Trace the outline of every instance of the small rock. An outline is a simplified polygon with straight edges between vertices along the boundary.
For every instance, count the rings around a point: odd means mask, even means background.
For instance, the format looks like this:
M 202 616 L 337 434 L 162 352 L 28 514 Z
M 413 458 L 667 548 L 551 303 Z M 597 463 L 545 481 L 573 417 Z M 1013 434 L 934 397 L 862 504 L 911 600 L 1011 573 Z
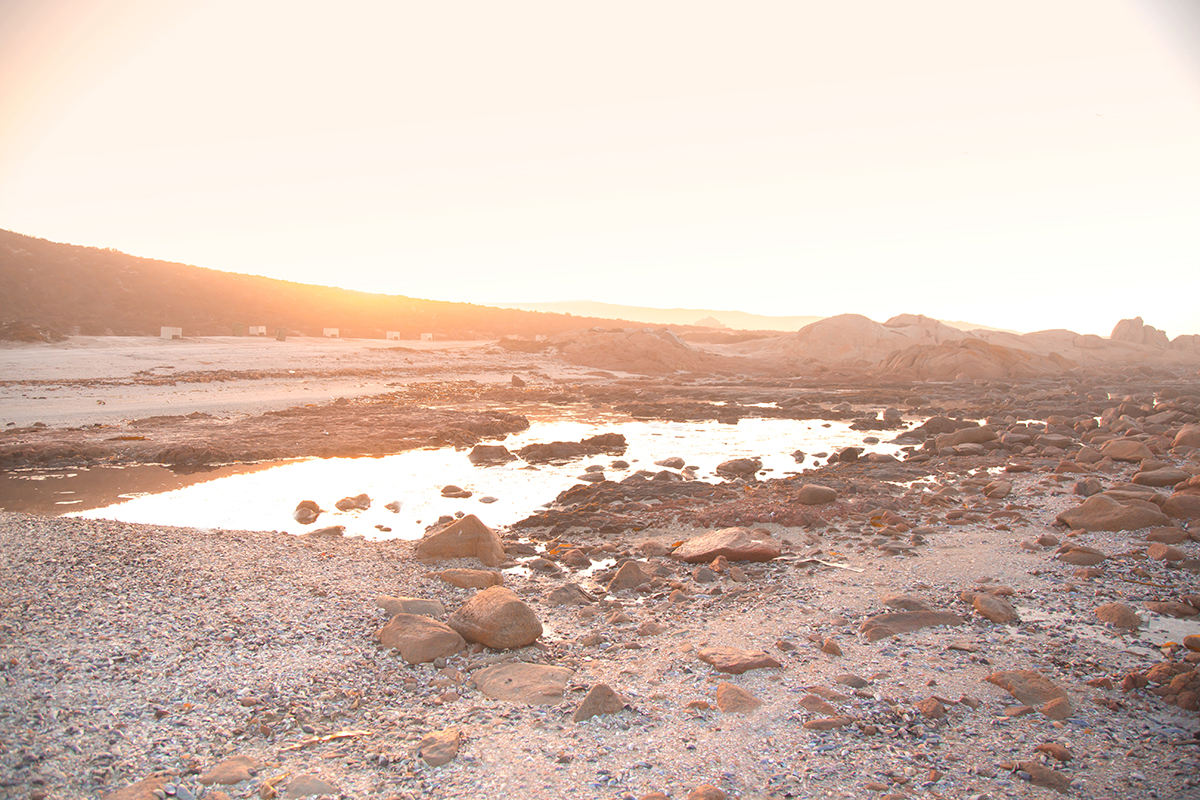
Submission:
M 472 676 L 480 692 L 491 699 L 522 703 L 527 705 L 556 704 L 562 701 L 563 691 L 574 672 L 567 668 L 517 662 L 508 662 L 489 666 L 477 671 Z
M 612 714 L 620 712 L 626 706 L 626 700 L 606 684 L 601 683 L 593 686 L 572 716 L 572 720 L 577 723 L 581 722 L 596 716 Z
M 798 502 L 804 505 L 812 505 L 823 504 L 835 501 L 838 497 L 838 492 L 833 488 L 815 484 L 806 484 L 796 493 L 795 498 Z
M 543 633 L 542 625 L 533 611 L 513 591 L 501 586 L 493 586 L 477 593 L 449 618 L 448 624 L 468 641 L 499 649 L 507 649 L 525 646 L 537 640 Z
M 762 706 L 762 702 L 748 691 L 729 682 L 721 682 L 717 688 L 717 696 L 716 700 L 717 708 L 726 713 L 748 713 Z
M 807 721 L 803 724 L 803 728 L 811 730 L 825 731 L 848 726 L 854 724 L 855 718 L 848 716 L 835 716 L 835 717 L 816 719 Z
M 418 560 L 427 561 L 457 558 L 475 557 L 487 566 L 496 567 L 505 561 L 505 555 L 503 545 L 498 535 L 484 524 L 474 515 L 467 515 L 443 528 L 429 533 L 417 543 L 415 554 Z
M 918 702 L 916 705 L 917 710 L 927 719 L 936 720 L 946 717 L 946 711 L 944 706 L 937 698 L 931 697 Z
M 298 798 L 303 798 L 326 795 L 339 796 L 340 792 L 335 786 L 315 775 L 307 774 L 301 774 L 289 781 L 282 796 L 286 800 L 294 800 Z
M 717 671 L 733 674 L 741 674 L 749 670 L 764 668 L 777 668 L 781 666 L 780 662 L 763 651 L 759 650 L 745 650 L 729 647 L 707 647 L 699 650 L 698 655 L 700 660 L 713 666 Z
M 374 635 L 381 645 L 400 651 L 401 657 L 409 664 L 429 663 L 438 658 L 452 655 L 460 651 L 466 645 L 463 637 L 448 625 L 425 616 L 401 613 L 393 616 L 391 620 Z
M 1099 606 L 1095 612 L 1100 620 L 1115 627 L 1133 629 L 1140 627 L 1141 621 L 1136 612 L 1133 608 L 1123 603 L 1115 602 Z
M 417 748 L 417 753 L 430 767 L 437 767 L 449 763 L 457 756 L 461 743 L 461 731 L 457 728 L 449 728 L 425 735 L 420 741 Z
M 257 775 L 264 765 L 257 760 L 244 756 L 234 756 L 221 762 L 198 778 L 198 782 L 205 786 L 220 785 L 231 785 L 250 780 Z
M 1044 713 L 1055 719 L 1065 719 L 1073 714 L 1074 710 L 1065 691 L 1040 673 L 1033 670 L 1011 670 L 995 672 L 987 676 L 986 680 L 1007 691 L 1020 701 L 1031 706 L 1041 706 Z M 1066 701 L 1048 707 L 1054 701 Z
M 1020 618 L 1014 607 L 1007 600 L 986 592 L 974 593 L 972 604 L 977 613 L 993 622 L 1004 624 L 1020 623 Z

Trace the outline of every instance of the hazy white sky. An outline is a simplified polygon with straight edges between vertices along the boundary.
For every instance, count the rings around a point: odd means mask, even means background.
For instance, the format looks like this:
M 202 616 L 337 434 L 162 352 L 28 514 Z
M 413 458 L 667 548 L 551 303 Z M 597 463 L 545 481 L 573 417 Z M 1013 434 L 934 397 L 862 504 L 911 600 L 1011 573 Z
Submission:
M 1119 318 L 1136 315 L 1174 335 L 1200 330 L 1200 3 L 1184 0 L 756 2 L 403 2 L 207 0 L 0 0 L 0 229 L 224 270 L 427 298 L 483 302 L 589 299 L 647 306 L 734 309 L 777 315 L 862 313 L 880 320 L 905 311 L 1022 330 L 1056 327 L 1107 334 Z

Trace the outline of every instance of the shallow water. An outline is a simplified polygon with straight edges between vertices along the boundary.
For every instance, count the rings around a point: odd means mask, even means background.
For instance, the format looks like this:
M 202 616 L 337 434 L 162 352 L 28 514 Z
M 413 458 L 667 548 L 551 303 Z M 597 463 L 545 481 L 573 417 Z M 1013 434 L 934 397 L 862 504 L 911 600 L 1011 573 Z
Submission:
M 1142 626 L 1135 630 L 1125 632 L 1094 619 L 1081 620 L 1066 613 L 1049 611 L 1022 605 L 1015 605 L 1023 621 L 1040 623 L 1049 626 L 1068 628 L 1087 638 L 1115 646 L 1135 655 L 1161 657 L 1159 648 L 1169 643 L 1181 643 L 1186 636 L 1195 634 L 1200 635 L 1200 618 L 1176 618 L 1140 610 L 1139 615 L 1142 619 Z
M 55 472 L 8 473 L 0 490 L 0 507 L 140 523 L 227 529 L 276 530 L 298 533 L 330 525 L 345 525 L 347 534 L 374 538 L 417 538 L 442 515 L 473 512 L 490 525 L 503 526 L 524 518 L 575 483 L 587 465 L 602 465 L 609 479 L 619 480 L 637 469 L 660 470 L 653 462 L 677 455 L 696 468 L 700 480 L 719 481 L 712 471 L 720 462 L 737 457 L 760 457 L 767 477 L 781 477 L 814 466 L 813 452 L 832 452 L 847 446 L 862 446 L 864 436 L 892 437 L 889 433 L 852 431 L 845 422 L 745 418 L 738 423 L 646 421 L 598 414 L 587 420 L 569 419 L 533 422 L 530 429 L 503 442 L 512 452 L 531 442 L 574 441 L 601 433 L 623 433 L 629 445 L 623 455 L 602 455 L 556 465 L 528 465 L 519 460 L 500 465 L 472 466 L 465 450 L 425 449 L 379 458 L 312 459 L 278 464 L 240 465 L 192 475 L 176 475 L 161 467 L 94 468 Z M 303 526 L 290 518 L 297 503 L 308 498 L 327 510 L 313 525 Z M 332 510 L 339 498 L 366 493 L 373 499 L 369 510 L 344 512 Z M 468 499 L 443 498 L 440 489 L 450 483 L 475 493 Z M 867 451 L 896 453 L 900 447 L 884 443 L 866 446 Z M 810 455 L 799 465 L 790 454 L 799 449 Z M 398 514 L 383 507 L 396 500 L 402 505 Z M 631 462 L 628 469 L 612 469 L 616 460 Z M 28 508 L 33 499 L 40 507 Z

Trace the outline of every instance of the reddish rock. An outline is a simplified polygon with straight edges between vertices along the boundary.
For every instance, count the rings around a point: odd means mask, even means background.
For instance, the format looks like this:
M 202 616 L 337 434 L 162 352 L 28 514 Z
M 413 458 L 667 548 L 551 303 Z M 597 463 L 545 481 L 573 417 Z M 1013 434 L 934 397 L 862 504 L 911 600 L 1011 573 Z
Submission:
M 1071 546 L 1056 556 L 1060 560 L 1073 565 L 1088 567 L 1097 565 L 1107 559 L 1106 555 L 1098 550 L 1084 546 Z
M 716 700 L 717 708 L 726 713 L 748 713 L 762 706 L 762 702 L 748 691 L 729 682 L 722 682 L 718 685 Z
M 497 566 L 504 562 L 505 554 L 500 537 L 473 515 L 468 515 L 441 529 L 427 535 L 417 543 L 415 554 L 419 560 L 428 561 L 458 558 L 474 557 L 487 566 Z
M 911 611 L 880 614 L 869 618 L 862 623 L 861 630 L 868 640 L 874 642 L 897 634 L 940 625 L 961 625 L 966 621 L 951 612 L 923 611 Z
M 246 756 L 234 756 L 221 762 L 198 778 L 198 782 L 205 786 L 220 785 L 231 785 L 250 780 L 256 776 L 263 766 L 261 762 Z
M 1183 426 L 1173 439 L 1172 447 L 1191 447 L 1200 448 L 1200 424 L 1191 423 Z
M 994 440 L 998 437 L 993 429 L 987 426 L 969 427 L 949 433 L 938 435 L 935 439 L 935 450 L 941 450 L 964 444 L 980 444 Z
M 1169 518 L 1153 503 L 1135 500 L 1125 504 L 1105 495 L 1095 495 L 1084 501 L 1081 505 L 1057 515 L 1056 521 L 1073 529 L 1080 529 L 1090 531 L 1120 531 L 1163 526 L 1169 523 Z
M 800 699 L 799 705 L 811 713 L 825 717 L 837 716 L 837 709 L 823 698 L 814 693 L 806 695 Z
M 566 583 L 552 590 L 544 596 L 543 601 L 547 604 L 553 606 L 587 606 L 595 603 L 595 598 L 575 583 Z
M 470 588 L 483 589 L 503 584 L 503 576 L 500 572 L 493 570 L 459 569 L 450 569 L 434 574 L 441 580 L 459 588 Z
M 1022 761 L 1015 764 L 1016 768 L 1030 775 L 1030 781 L 1036 785 L 1049 788 L 1060 793 L 1066 794 L 1070 792 L 1071 781 L 1070 777 L 1058 771 L 1044 765 L 1037 761 Z
M 924 599 L 909 595 L 892 595 L 885 597 L 882 601 L 883 605 L 905 611 L 921 611 L 928 612 L 933 610 Z
M 1189 492 L 1177 492 L 1166 499 L 1162 508 L 1163 512 L 1173 518 L 1187 520 L 1200 520 L 1200 494 Z
M 626 706 L 626 700 L 606 684 L 602 683 L 593 686 L 585 697 L 572 716 L 572 720 L 577 723 L 581 722 L 596 716 L 607 715 L 620 712 Z
M 946 711 L 944 706 L 937 698 L 931 697 L 918 702 L 916 705 L 917 710 L 926 718 L 934 720 L 943 719 L 946 715 Z
M 972 599 L 972 604 L 977 613 L 993 622 L 1003 624 L 1020 623 L 1020 618 L 1014 607 L 1005 599 L 986 592 L 977 592 Z
M 450 617 L 448 624 L 466 640 L 499 649 L 517 648 L 530 644 L 541 636 L 543 628 L 535 613 L 512 590 L 497 586 L 478 592 Z
M 764 668 L 779 668 L 782 664 L 762 650 L 745 650 L 729 647 L 707 647 L 701 649 L 698 654 L 699 659 L 711 665 L 718 671 L 733 674 L 741 674 L 749 670 Z
M 721 556 L 730 561 L 744 561 L 757 562 L 768 561 L 779 556 L 781 551 L 779 544 L 765 531 L 752 530 L 742 527 L 734 527 L 714 531 L 688 540 L 674 550 L 671 556 L 688 563 L 708 563 Z
M 811 730 L 825 731 L 848 726 L 853 725 L 856 720 L 851 716 L 839 716 L 810 720 L 803 724 L 803 728 Z
M 1160 542 L 1171 545 L 1181 543 L 1190 539 L 1188 532 L 1181 528 L 1175 527 L 1163 527 L 1156 528 L 1147 533 L 1146 537 L 1149 541 L 1156 542 Z
M 1132 477 L 1132 483 L 1139 485 L 1158 487 L 1172 486 L 1191 477 L 1190 474 L 1173 467 L 1167 466 L 1151 470 L 1138 472 Z
M 1065 691 L 1040 673 L 1032 670 L 995 671 L 985 679 L 1007 691 L 1022 703 L 1032 706 L 1041 706 L 1044 713 L 1049 710 L 1055 719 L 1065 719 L 1073 714 L 1074 710 Z
M 833 488 L 815 484 L 806 484 L 796 493 L 795 498 L 799 503 L 806 505 L 815 505 L 827 503 L 835 501 L 838 497 L 838 492 Z
M 483 668 L 472 674 L 472 678 L 480 692 L 491 699 L 523 703 L 529 705 L 556 704 L 562 701 L 564 688 L 574 673 L 568 668 L 518 662 L 507 662 Z
M 1100 620 L 1116 627 L 1132 629 L 1138 628 L 1141 622 L 1135 610 L 1124 603 L 1114 602 L 1099 606 L 1095 613 Z
M 410 664 L 429 663 L 437 658 L 450 656 L 460 651 L 466 645 L 463 637 L 450 626 L 426 616 L 410 614 L 397 614 L 382 628 L 376 632 L 376 638 L 385 647 L 399 650 L 402 658 Z
M 1147 550 L 1147 554 L 1150 559 L 1164 561 L 1168 561 L 1172 562 L 1185 560 L 1188 556 L 1181 549 L 1159 542 L 1153 542 Z
M 1153 454 L 1147 446 L 1141 442 L 1131 438 L 1117 438 L 1104 443 L 1099 450 L 1100 454 L 1115 461 L 1130 462 L 1139 462 L 1144 459 L 1153 458 Z
M 157 800 L 156 790 L 162 790 L 166 784 L 173 780 L 165 776 L 154 776 L 142 780 L 116 791 L 103 796 L 101 800 Z
M 1200 613 L 1197 609 L 1189 604 L 1175 601 L 1148 601 L 1144 604 L 1147 609 L 1158 614 L 1180 618 L 1184 618 L 1194 616 Z
M 450 762 L 457 756 L 461 743 L 461 731 L 457 728 L 449 728 L 425 735 L 420 741 L 417 748 L 418 755 L 431 767 L 441 766 Z
M 1055 743 L 1044 743 L 1039 745 L 1035 749 L 1036 752 L 1044 753 L 1058 761 L 1063 762 L 1069 761 L 1074 757 L 1072 752 L 1065 746 Z
M 445 614 L 445 608 L 440 601 L 401 596 L 399 597 L 382 595 L 375 598 L 375 604 L 392 616 L 402 613 L 433 617 L 438 617 Z
M 631 560 L 623 562 L 607 586 L 609 592 L 615 592 L 634 588 L 650 581 L 652 577 L 644 572 L 638 562 Z

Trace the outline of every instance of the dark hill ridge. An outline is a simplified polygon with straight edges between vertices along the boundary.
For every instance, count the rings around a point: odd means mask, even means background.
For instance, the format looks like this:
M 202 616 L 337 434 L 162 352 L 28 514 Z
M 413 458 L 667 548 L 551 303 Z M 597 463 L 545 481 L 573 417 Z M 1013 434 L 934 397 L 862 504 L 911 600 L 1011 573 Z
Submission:
M 0 324 L 15 322 L 66 335 L 159 335 L 161 326 L 182 327 L 185 336 L 231 335 L 236 326 L 266 326 L 271 335 L 280 327 L 302 335 L 321 336 L 324 328 L 338 328 L 343 337 L 384 338 L 386 331 L 399 331 L 403 339 L 417 339 L 422 332 L 460 339 L 549 335 L 592 325 L 621 325 L 619 321 L 375 294 L 232 273 L 138 257 L 111 250 L 61 244 L 0 229 Z

